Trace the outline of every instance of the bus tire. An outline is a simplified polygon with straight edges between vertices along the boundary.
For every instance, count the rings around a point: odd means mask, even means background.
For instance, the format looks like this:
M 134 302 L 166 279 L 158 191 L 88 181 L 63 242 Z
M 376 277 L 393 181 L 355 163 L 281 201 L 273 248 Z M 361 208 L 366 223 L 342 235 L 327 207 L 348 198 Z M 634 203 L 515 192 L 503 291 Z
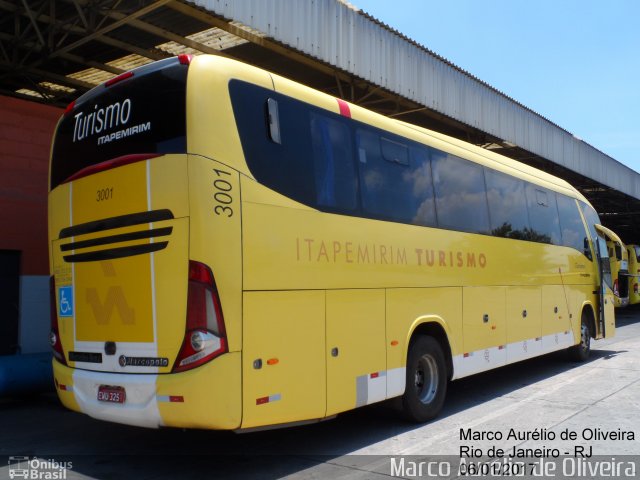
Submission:
M 407 419 L 414 422 L 425 422 L 434 418 L 438 415 L 443 405 L 446 393 L 448 379 L 445 359 L 441 344 L 433 337 L 421 335 L 411 341 L 407 358 L 405 393 L 402 398 L 402 412 Z
M 568 351 L 570 359 L 577 362 L 584 362 L 590 357 L 590 345 L 591 335 L 589 318 L 583 313 L 581 321 L 580 343 L 569 348 Z

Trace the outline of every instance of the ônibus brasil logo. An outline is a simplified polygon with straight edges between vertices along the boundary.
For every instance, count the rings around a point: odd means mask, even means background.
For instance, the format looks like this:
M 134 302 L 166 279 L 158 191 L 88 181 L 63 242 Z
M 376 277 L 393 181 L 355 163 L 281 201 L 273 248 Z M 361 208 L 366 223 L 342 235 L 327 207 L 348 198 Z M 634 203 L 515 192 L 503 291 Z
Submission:
M 57 461 L 53 459 L 43 459 L 35 457 L 31 458 L 24 456 L 10 456 L 8 460 L 9 470 L 9 478 L 13 480 L 17 478 L 39 480 L 63 480 L 67 478 L 67 471 L 73 468 L 72 462 L 68 461 Z

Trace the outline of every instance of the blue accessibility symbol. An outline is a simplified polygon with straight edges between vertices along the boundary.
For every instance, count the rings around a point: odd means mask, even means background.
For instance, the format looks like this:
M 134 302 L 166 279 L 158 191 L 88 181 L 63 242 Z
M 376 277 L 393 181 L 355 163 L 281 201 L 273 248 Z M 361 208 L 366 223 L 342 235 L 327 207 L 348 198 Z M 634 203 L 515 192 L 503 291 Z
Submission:
M 60 317 L 73 317 L 74 314 L 73 289 L 72 285 L 58 288 L 58 305 L 59 307 L 58 312 Z

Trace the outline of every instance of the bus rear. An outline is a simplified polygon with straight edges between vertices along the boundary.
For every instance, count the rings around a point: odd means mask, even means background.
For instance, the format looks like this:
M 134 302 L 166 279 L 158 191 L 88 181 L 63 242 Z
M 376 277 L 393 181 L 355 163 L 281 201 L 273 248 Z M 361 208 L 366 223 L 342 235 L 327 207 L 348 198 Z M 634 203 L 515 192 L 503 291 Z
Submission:
M 626 307 L 629 303 L 629 270 L 628 253 L 626 247 L 619 238 L 608 237 L 607 243 L 611 264 L 611 272 L 613 281 L 614 303 L 616 307 Z
M 50 341 L 54 351 L 54 376 L 58 395 L 65 406 L 103 420 L 150 427 L 170 426 L 236 429 L 240 423 L 240 353 L 228 336 L 239 329 L 236 303 L 240 297 L 240 226 L 238 218 L 220 224 L 222 217 L 211 212 L 203 196 L 210 195 L 206 186 L 216 184 L 229 200 L 239 181 L 237 172 L 206 158 L 187 154 L 187 110 L 190 57 L 182 56 L 148 65 L 115 78 L 85 94 L 67 108 L 58 125 L 51 154 L 49 206 L 49 235 L 52 304 Z
M 640 303 L 639 276 L 640 278 L 640 246 L 636 245 L 627 245 L 628 261 L 628 269 L 629 275 L 628 279 L 629 301 L 630 304 L 636 304 Z

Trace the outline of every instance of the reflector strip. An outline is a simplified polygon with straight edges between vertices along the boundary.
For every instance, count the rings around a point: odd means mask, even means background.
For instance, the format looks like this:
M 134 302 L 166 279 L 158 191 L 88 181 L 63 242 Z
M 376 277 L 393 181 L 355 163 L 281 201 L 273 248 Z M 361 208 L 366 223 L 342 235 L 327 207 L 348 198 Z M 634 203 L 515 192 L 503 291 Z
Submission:
M 498 348 L 500 350 L 502 350 L 506 347 L 504 345 L 500 345 Z
M 68 386 L 63 384 L 59 384 L 59 389 L 63 391 L 67 391 L 71 392 L 73 391 L 73 387 L 72 386 Z
M 347 118 L 351 118 L 351 114 L 349 105 L 344 100 L 340 99 L 336 99 L 338 103 L 340 112 L 341 115 L 347 117 Z
M 260 405 L 273 402 L 280 400 L 281 400 L 281 394 L 275 394 L 270 396 L 262 397 L 256 399 L 256 405 Z
M 273 359 L 268 359 L 267 362 L 268 365 L 275 365 L 279 363 L 279 359 L 275 358 L 271 358 Z
M 177 403 L 184 403 L 184 397 L 182 396 L 157 396 L 157 400 L 158 402 Z
M 392 340 L 391 342 L 391 346 L 396 346 L 400 343 L 396 340 Z
M 183 65 L 187 65 L 187 66 L 191 63 L 193 56 L 194 55 L 186 54 L 179 54 L 178 57 L 179 63 Z
M 377 378 L 379 377 L 379 373 L 377 372 L 372 373 L 370 374 L 370 378 Z

